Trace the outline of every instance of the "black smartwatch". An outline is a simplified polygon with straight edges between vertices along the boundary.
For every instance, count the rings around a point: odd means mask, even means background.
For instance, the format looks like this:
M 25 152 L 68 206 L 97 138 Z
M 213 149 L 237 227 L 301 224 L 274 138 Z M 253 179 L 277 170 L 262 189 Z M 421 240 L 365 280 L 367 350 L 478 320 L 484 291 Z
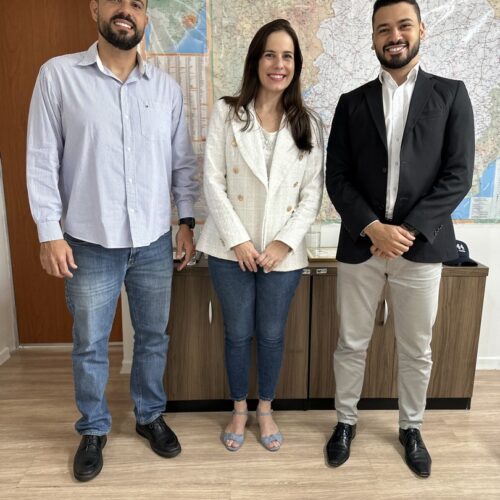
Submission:
M 193 217 L 187 217 L 185 218 L 180 218 L 178 224 L 179 226 L 183 224 L 188 226 L 190 229 L 194 229 L 195 225 L 195 218 Z

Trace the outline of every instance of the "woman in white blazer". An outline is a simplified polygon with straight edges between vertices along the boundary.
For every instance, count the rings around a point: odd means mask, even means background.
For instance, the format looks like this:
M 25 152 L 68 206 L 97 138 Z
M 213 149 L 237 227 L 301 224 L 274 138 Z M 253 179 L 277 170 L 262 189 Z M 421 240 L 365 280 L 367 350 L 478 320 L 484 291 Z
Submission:
M 278 451 L 282 442 L 282 436 L 272 418 L 271 409 L 282 361 L 284 333 L 289 307 L 307 260 L 304 236 L 315 219 L 321 203 L 323 186 L 323 146 L 321 124 L 303 104 L 300 86 L 302 56 L 297 36 L 287 20 L 278 19 L 261 27 L 251 42 L 245 62 L 243 79 L 239 96 L 221 98 L 214 106 L 207 139 L 204 169 L 204 191 L 209 214 L 196 248 L 209 255 L 209 268 L 213 284 L 220 301 L 224 318 L 226 370 L 234 406 L 232 418 L 222 435 L 223 443 L 229 451 L 237 451 L 243 443 L 248 414 L 247 406 L 248 378 L 252 336 L 256 335 L 259 387 L 259 402 L 256 414 L 263 446 L 270 451 Z

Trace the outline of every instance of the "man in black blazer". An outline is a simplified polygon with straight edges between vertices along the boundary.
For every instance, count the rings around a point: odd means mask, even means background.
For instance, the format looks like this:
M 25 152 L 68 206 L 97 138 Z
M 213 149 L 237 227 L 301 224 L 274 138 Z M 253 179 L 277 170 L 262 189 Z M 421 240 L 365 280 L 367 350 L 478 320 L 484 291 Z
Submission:
M 366 353 L 373 329 L 377 304 L 385 284 L 390 286 L 398 348 L 399 438 L 405 449 L 405 460 L 412 471 L 422 477 L 430 476 L 431 460 L 420 433 L 432 363 L 430 346 L 433 323 L 436 317 L 442 262 L 455 258 L 457 253 L 451 214 L 470 189 L 474 162 L 474 129 L 472 108 L 464 83 L 425 73 L 420 67 L 419 44 L 425 32 L 417 2 L 413 0 L 378 0 L 374 3 L 372 45 L 381 64 L 381 71 L 378 78 L 340 97 L 334 116 L 327 152 L 326 184 L 329 195 L 342 220 L 338 249 L 338 306 L 340 317 L 340 335 L 334 358 L 336 389 L 335 399 L 338 423 L 327 445 L 328 465 L 339 466 L 349 458 L 350 444 L 356 433 L 357 409 L 363 382 Z

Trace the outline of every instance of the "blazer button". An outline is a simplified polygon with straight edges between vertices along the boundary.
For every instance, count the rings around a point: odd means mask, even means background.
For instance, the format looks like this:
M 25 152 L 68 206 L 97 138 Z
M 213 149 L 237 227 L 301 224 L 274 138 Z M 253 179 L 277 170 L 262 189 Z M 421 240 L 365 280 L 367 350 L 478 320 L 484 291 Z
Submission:
M 293 185 L 294 188 L 298 186 L 298 182 L 295 182 Z
M 235 139 L 232 140 L 232 145 L 233 147 L 237 147 L 237 143 Z
M 233 172 L 236 174 L 240 173 L 239 172 L 239 168 L 235 167 L 234 169 L 233 167 Z
M 382 168 L 382 172 L 385 173 L 387 173 L 387 168 Z
M 243 195 L 239 194 L 237 198 L 240 202 L 244 200 L 244 199 Z
M 293 207 L 292 206 L 288 206 L 287 208 L 287 212 L 288 212 L 292 211 Z

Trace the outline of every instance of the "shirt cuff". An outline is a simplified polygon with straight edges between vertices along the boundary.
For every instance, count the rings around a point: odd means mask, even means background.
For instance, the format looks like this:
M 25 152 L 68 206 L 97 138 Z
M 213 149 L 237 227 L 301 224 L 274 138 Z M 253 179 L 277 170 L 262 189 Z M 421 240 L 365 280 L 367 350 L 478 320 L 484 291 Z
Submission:
M 186 218 L 194 218 L 194 208 L 192 203 L 188 201 L 187 202 L 185 201 L 186 202 L 181 202 L 177 204 L 178 213 L 179 219 Z
M 360 235 L 362 237 L 366 237 L 366 229 L 376 222 L 378 222 L 378 218 L 367 225 L 365 227 L 361 232 Z
M 59 240 L 63 239 L 63 233 L 61 229 L 60 223 L 57 221 L 45 221 L 47 222 L 38 223 L 37 226 L 39 242 L 42 243 L 48 241 Z

